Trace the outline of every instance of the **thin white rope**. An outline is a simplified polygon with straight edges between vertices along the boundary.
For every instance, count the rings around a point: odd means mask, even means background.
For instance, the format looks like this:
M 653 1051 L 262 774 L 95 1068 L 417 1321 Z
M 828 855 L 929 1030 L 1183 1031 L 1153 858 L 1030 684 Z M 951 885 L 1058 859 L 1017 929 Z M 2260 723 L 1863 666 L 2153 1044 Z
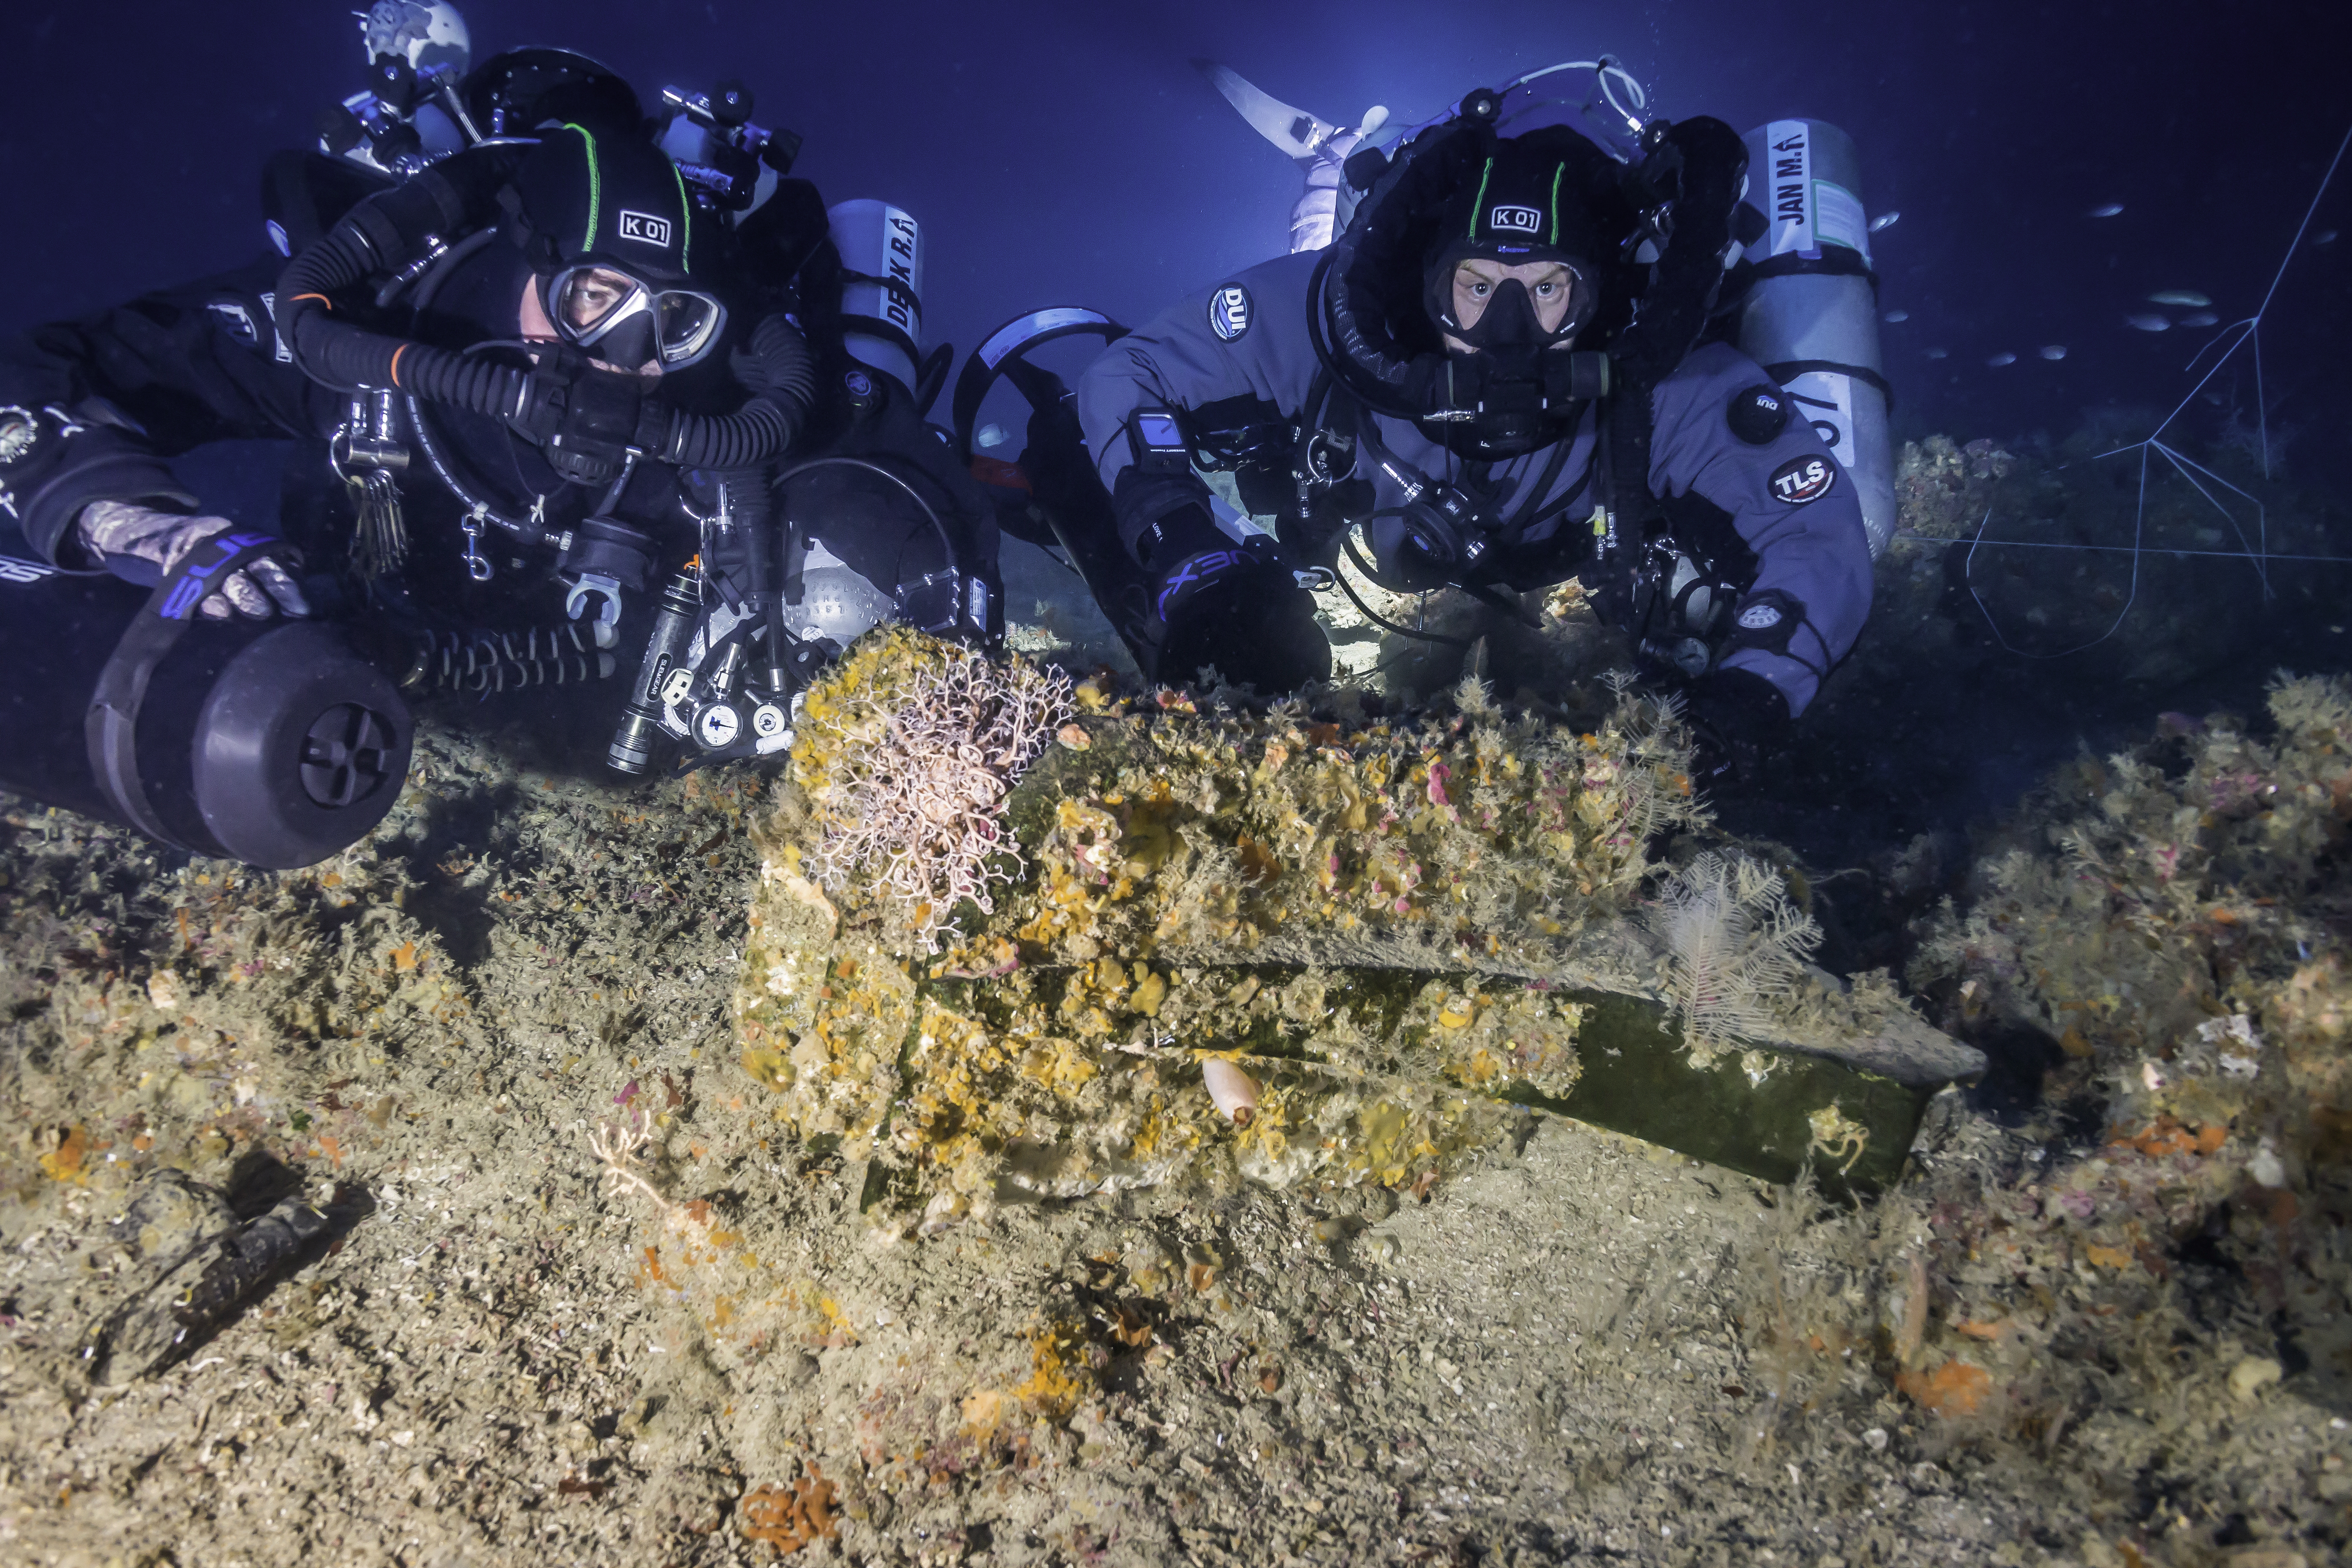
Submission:
M 2252 561 L 2265 599 L 2272 597 L 2264 558 L 2246 538 L 2242 527 L 2233 514 L 2199 481 L 2192 469 L 2253 502 L 2259 514 L 2263 510 L 2262 502 L 2241 489 L 2158 441 L 2152 440 L 2147 445 L 2172 463 L 2193 488 L 2229 521 L 2247 555 Z
M 2006 539 L 1978 539 L 1971 542 L 1988 548 L 2008 547 L 2075 552 L 2133 554 L 2133 545 L 2099 545 L 2056 542 Z M 2147 547 L 2137 552 L 2148 555 L 2244 560 L 2248 558 L 2243 551 L 2180 548 L 2158 545 Z M 2352 564 L 2352 555 L 2340 556 L 2279 552 L 2267 557 L 2273 562 Z
M 2000 647 L 2019 657 L 2040 659 L 2063 658 L 2097 645 L 2114 635 L 2137 599 L 2142 552 L 2150 449 L 2161 454 L 2198 492 L 2228 520 L 2245 549 L 2240 552 L 2170 551 L 2173 555 L 2246 558 L 2253 563 L 2265 599 L 2272 596 L 2266 564 L 2273 559 L 2311 562 L 2352 561 L 2352 557 L 2272 555 L 2267 547 L 2267 510 L 2261 500 L 2162 443 L 2161 437 L 2247 342 L 2252 342 L 2260 460 L 2265 480 L 2271 477 L 2260 336 L 2261 326 L 2279 287 L 2352 142 L 2352 128 L 2347 128 L 2305 212 L 2260 306 L 2252 315 L 2224 329 L 2192 356 L 2187 370 L 2233 330 L 2237 334 L 2180 401 L 2144 439 L 2095 455 L 2095 461 L 2137 450 L 2141 467 L 2135 514 L 2134 541 L 2130 546 L 2097 546 L 2038 542 L 1984 540 L 1991 512 L 1990 507 L 1971 543 L 1964 572 L 1973 599 Z M 1976 550 L 1985 544 L 2098 552 L 2128 552 L 2132 558 L 2131 590 L 2115 621 L 2097 637 L 2057 654 L 2030 654 L 2011 646 L 1975 588 L 1970 574 Z M 2248 542 L 2242 522 L 2197 478 L 2198 473 L 2254 503 L 2257 510 L 2258 541 Z

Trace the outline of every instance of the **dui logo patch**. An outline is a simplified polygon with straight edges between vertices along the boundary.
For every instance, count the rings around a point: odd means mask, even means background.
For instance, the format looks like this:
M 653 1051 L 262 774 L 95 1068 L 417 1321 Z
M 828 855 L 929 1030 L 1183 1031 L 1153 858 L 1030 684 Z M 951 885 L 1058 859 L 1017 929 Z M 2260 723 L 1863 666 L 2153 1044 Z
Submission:
M 1773 499 L 1790 505 L 1809 504 L 1831 491 L 1836 476 L 1835 461 L 1825 456 L 1808 456 L 1790 459 L 1773 471 L 1767 484 Z
M 667 217 L 625 209 L 619 213 L 617 232 L 620 238 L 667 248 L 672 244 L 672 222 Z
M 1247 288 L 1238 284 L 1228 284 L 1212 293 L 1207 309 L 1208 321 L 1212 331 L 1220 341 L 1230 343 L 1238 341 L 1248 331 L 1253 321 L 1254 305 Z
M 1733 433 L 1746 444 L 1767 445 L 1778 437 L 1787 426 L 1790 413 L 1785 395 L 1777 387 L 1759 384 L 1736 394 L 1727 407 L 1727 421 Z

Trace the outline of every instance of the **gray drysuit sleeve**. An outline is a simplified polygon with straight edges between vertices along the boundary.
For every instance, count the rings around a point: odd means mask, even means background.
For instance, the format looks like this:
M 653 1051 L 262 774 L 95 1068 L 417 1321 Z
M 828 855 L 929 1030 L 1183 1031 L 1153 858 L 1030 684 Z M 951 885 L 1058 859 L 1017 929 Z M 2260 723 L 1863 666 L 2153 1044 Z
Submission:
M 1854 485 L 1804 419 L 1793 417 L 1771 441 L 1753 445 L 1733 433 L 1727 415 L 1738 394 L 1772 382 L 1756 363 L 1727 344 L 1698 349 L 1659 386 L 1654 395 L 1651 485 L 1660 497 L 1695 491 L 1727 512 L 1759 563 L 1722 668 L 1747 669 L 1773 681 L 1795 715 L 1811 700 L 1822 675 L 1850 650 L 1870 610 L 1873 584 L 1866 533 Z M 1776 591 L 1801 605 L 1803 617 L 1794 627 L 1753 626 L 1775 608 L 1759 599 Z
M 1082 429 L 1102 481 L 1115 491 L 1118 476 L 1132 460 L 1124 427 L 1138 408 L 1160 405 L 1190 409 L 1231 397 L 1252 396 L 1272 404 L 1287 418 L 1299 417 L 1318 368 L 1307 329 L 1307 289 L 1319 253 L 1287 255 L 1247 268 L 1208 289 L 1194 292 L 1135 332 L 1111 344 L 1085 372 L 1078 385 L 1077 405 Z

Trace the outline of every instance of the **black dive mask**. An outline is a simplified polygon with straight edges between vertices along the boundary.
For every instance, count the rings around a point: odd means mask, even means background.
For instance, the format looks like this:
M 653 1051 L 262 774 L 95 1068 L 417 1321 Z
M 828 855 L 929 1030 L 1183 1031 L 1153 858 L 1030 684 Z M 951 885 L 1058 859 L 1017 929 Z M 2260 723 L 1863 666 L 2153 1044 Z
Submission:
M 1488 459 L 1517 457 L 1567 437 L 1581 412 L 1582 399 L 1570 383 L 1570 353 L 1554 347 L 1567 342 L 1591 318 L 1596 294 L 1585 267 L 1564 256 L 1514 256 L 1494 258 L 1507 266 L 1524 259 L 1555 261 L 1567 271 L 1570 300 L 1558 328 L 1549 331 L 1542 326 L 1529 288 L 1518 279 L 1500 278 L 1473 324 L 1459 325 L 1454 312 L 1454 278 L 1462 259 L 1486 252 L 1458 244 L 1444 252 L 1427 274 L 1425 303 L 1431 316 L 1449 337 L 1470 346 L 1471 353 L 1450 350 L 1449 408 L 1433 416 L 1431 434 L 1462 455 Z
M 1538 350 L 1548 345 L 1554 336 L 1543 331 L 1526 286 L 1517 279 L 1505 279 L 1496 285 L 1492 296 L 1474 324 L 1466 328 L 1449 328 L 1452 334 L 1480 353 L 1503 353 L 1514 350 Z
M 543 307 L 557 332 L 597 359 L 630 371 L 655 363 L 666 371 L 682 369 L 704 359 L 717 343 L 727 316 L 723 305 L 709 294 L 688 289 L 654 287 L 605 263 L 591 262 L 569 267 L 542 282 Z

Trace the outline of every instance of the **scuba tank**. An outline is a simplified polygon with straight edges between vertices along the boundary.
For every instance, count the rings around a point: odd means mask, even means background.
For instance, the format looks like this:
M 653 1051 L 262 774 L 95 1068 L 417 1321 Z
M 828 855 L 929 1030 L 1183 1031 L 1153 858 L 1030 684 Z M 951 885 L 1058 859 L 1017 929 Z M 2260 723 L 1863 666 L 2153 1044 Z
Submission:
M 192 613 L 207 578 L 235 568 L 275 541 L 238 532 L 202 546 L 151 592 L 109 576 L 66 574 L 32 561 L 0 555 L 0 660 L 12 678 L 0 691 L 0 784 L 48 805 L 123 826 L 172 847 L 271 869 L 292 869 L 325 859 L 372 832 L 397 798 L 409 763 L 413 728 L 396 688 L 335 628 L 311 620 L 209 621 Z
M 923 249 L 919 224 L 904 211 L 879 200 L 859 199 L 835 205 L 827 211 L 830 234 L 842 261 L 841 310 L 846 353 L 865 365 L 891 375 L 911 392 L 919 386 Z
M 1764 232 L 1744 249 L 1753 279 L 1741 306 L 1737 345 L 1781 385 L 1856 485 L 1873 559 L 1884 552 L 1896 522 L 1889 416 L 1892 393 L 1884 373 L 1876 309 L 1876 277 L 1872 266 L 1855 145 L 1843 130 L 1817 120 L 1776 120 L 1746 133 L 1750 181 L 1746 202 L 1763 215 Z

